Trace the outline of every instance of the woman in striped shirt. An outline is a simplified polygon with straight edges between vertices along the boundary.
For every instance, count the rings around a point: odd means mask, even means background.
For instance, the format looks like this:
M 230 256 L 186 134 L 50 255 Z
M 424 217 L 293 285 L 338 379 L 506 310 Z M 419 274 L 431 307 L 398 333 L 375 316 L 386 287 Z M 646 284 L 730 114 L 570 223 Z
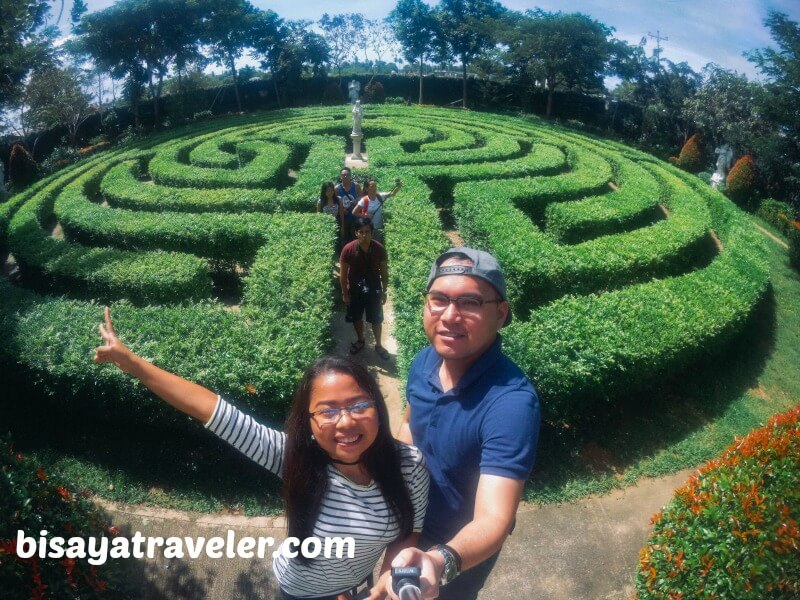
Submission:
M 366 369 L 348 357 L 331 356 L 319 360 L 308 369 L 297 388 L 285 426 L 285 433 L 261 425 L 209 390 L 159 368 L 129 350 L 116 336 L 107 307 L 104 324 L 99 327 L 104 344 L 96 349 L 95 363 L 113 362 L 175 408 L 205 423 L 207 428 L 264 467 L 282 478 L 289 536 L 303 540 L 309 538 L 353 537 L 354 558 L 322 556 L 309 560 L 282 546 L 272 565 L 284 599 L 341 600 L 351 598 L 355 588 L 369 578 L 382 552 L 386 550 L 380 578 L 367 597 L 372 600 L 384 599 L 392 558 L 403 548 L 414 545 L 421 530 L 427 505 L 428 476 L 420 451 L 397 441 L 391 436 L 387 409 L 379 388 Z

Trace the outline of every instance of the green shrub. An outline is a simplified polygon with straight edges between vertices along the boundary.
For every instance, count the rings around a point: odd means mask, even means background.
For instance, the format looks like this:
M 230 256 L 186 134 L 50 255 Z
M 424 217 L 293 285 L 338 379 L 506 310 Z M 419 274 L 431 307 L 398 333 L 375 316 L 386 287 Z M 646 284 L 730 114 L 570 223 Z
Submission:
M 38 542 L 41 530 L 47 531 L 47 539 L 60 538 L 116 537 L 118 530 L 110 525 L 90 501 L 87 493 L 77 491 L 57 473 L 47 473 L 30 459 L 15 451 L 10 438 L 0 439 L 0 533 L 0 596 L 7 598 L 118 598 L 123 596 L 115 584 L 120 572 L 114 560 L 95 566 L 89 563 L 89 558 L 39 558 L 38 553 L 26 559 L 17 555 L 17 532 L 22 531 L 25 536 Z
M 789 250 L 790 262 L 793 267 L 799 271 L 800 271 L 800 228 L 797 221 L 795 221 L 793 229 L 790 230 L 788 234 L 789 244 Z
M 386 98 L 384 87 L 382 83 L 378 81 L 366 84 L 363 91 L 364 102 L 370 104 L 382 104 L 385 102 Z
M 790 231 L 794 228 L 794 222 L 797 217 L 796 211 L 791 204 L 771 199 L 764 199 L 760 204 L 756 212 L 757 215 L 762 218 L 784 234 L 788 236 Z
M 749 155 L 745 155 L 738 159 L 727 176 L 725 194 L 736 203 L 744 208 L 751 208 L 756 195 L 756 177 L 755 166 L 752 159 Z
M 800 459 L 800 406 L 787 412 L 772 418 L 767 425 L 734 442 L 720 457 L 707 463 L 678 490 L 668 506 L 653 517 L 654 528 L 647 545 L 641 552 L 636 584 L 639 599 L 684 598 L 734 598 L 738 600 L 800 597 Z
M 670 158 L 670 162 L 679 168 L 691 173 L 698 173 L 704 168 L 704 159 L 701 147 L 700 135 L 696 133 L 686 141 L 677 158 Z

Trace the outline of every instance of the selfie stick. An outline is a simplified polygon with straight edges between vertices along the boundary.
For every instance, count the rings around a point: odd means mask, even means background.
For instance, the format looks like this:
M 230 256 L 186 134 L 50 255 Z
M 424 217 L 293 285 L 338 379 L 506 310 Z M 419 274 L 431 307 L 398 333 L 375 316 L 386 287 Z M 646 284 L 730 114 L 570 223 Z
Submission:
M 420 569 L 417 567 L 404 567 L 396 568 L 392 568 L 392 578 L 394 591 L 400 600 L 421 600 L 422 598 L 420 587 Z

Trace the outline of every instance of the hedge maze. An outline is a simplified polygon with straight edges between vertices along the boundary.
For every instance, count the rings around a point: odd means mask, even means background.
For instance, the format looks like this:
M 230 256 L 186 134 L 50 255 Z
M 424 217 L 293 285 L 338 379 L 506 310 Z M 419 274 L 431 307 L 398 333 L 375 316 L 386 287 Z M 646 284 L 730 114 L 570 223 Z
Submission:
M 0 352 L 4 363 L 19 365 L 34 384 L 51 393 L 99 406 L 148 396 L 118 373 L 89 365 L 102 303 L 110 303 L 122 337 L 146 357 L 265 415 L 280 417 L 303 366 L 331 348 L 334 289 L 331 274 L 336 228 L 329 217 L 313 213 L 321 181 L 333 179 L 342 165 L 350 120 L 345 107 L 276 112 L 210 123 L 157 136 L 63 170 L 0 207 L 0 242 L 20 266 L 19 282 L 0 281 L 0 325 L 8 342 Z M 399 177 L 404 189 L 386 204 L 386 236 L 402 371 L 425 341 L 421 325 L 422 293 L 430 263 L 448 244 L 451 229 L 467 243 L 493 251 L 506 271 L 515 320 L 503 333 L 507 350 L 539 386 L 547 418 L 567 421 L 616 394 L 645 389 L 655 379 L 717 350 L 741 330 L 770 284 L 761 241 L 731 202 L 693 177 L 636 150 L 533 120 L 442 109 L 367 105 L 363 125 L 369 170 L 385 190 Z

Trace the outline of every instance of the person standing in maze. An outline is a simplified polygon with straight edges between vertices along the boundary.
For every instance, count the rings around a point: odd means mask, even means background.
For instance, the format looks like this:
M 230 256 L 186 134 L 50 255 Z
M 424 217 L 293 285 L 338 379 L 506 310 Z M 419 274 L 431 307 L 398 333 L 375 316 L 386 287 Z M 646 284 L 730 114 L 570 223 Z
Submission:
M 395 181 L 395 185 L 391 191 L 379 193 L 376 179 L 370 177 L 365 184 L 365 194 L 358 202 L 352 211 L 355 218 L 361 217 L 366 218 L 372 222 L 374 229 L 374 237 L 382 242 L 383 210 L 384 204 L 386 199 L 395 195 L 401 186 L 400 180 Z
M 381 344 L 383 313 L 383 305 L 387 300 L 388 272 L 388 259 L 386 251 L 382 244 L 372 239 L 373 233 L 373 225 L 368 219 L 357 218 L 355 222 L 356 239 L 345 246 L 340 255 L 340 282 L 343 300 L 347 307 L 346 321 L 353 323 L 357 338 L 351 345 L 350 353 L 355 354 L 361 351 L 365 345 L 363 319 L 366 312 L 366 320 L 371 324 L 375 343 L 375 352 L 385 360 L 389 358 L 389 353 Z
M 423 323 L 430 344 L 415 357 L 409 372 L 406 397 L 408 404 L 398 438 L 403 442 L 416 444 L 425 456 L 431 477 L 429 506 L 418 549 L 403 550 L 392 566 L 422 566 L 424 597 L 448 600 L 474 600 L 491 572 L 505 540 L 512 531 L 521 494 L 534 463 L 541 416 L 538 397 L 528 377 L 502 352 L 500 330 L 512 320 L 504 278 L 496 259 L 488 252 L 459 246 L 443 253 L 432 266 L 426 288 Z
M 340 172 L 340 181 L 335 188 L 344 216 L 343 228 L 344 230 L 344 236 L 343 243 L 346 243 L 354 239 L 354 221 L 355 217 L 352 214 L 358 200 L 362 196 L 362 191 L 360 187 L 352 178 L 352 174 L 349 167 L 343 167 Z
M 335 187 L 332 182 L 327 181 L 322 184 L 319 198 L 316 204 L 317 212 L 321 212 L 333 216 L 337 221 L 339 229 L 339 242 L 343 242 L 343 209 L 338 197 L 335 192 Z
M 284 600 L 353 600 L 358 586 L 371 583 L 373 570 L 382 553 L 386 552 L 381 578 L 365 597 L 371 600 L 383 600 L 389 578 L 389 563 L 399 550 L 415 543 L 422 525 L 427 504 L 429 479 L 420 451 L 392 439 L 386 405 L 377 383 L 365 368 L 348 357 L 333 356 L 320 359 L 308 368 L 296 389 L 283 432 L 262 425 L 208 389 L 165 371 L 129 350 L 117 336 L 107 307 L 104 324 L 99 325 L 103 344 L 95 350 L 94 363 L 110 363 L 140 381 L 157 396 L 175 408 L 205 424 L 209 430 L 282 479 L 289 535 L 300 540 L 315 538 L 322 544 L 327 539 L 353 537 L 353 557 L 324 555 L 307 559 L 284 545 L 273 555 L 273 569 Z

